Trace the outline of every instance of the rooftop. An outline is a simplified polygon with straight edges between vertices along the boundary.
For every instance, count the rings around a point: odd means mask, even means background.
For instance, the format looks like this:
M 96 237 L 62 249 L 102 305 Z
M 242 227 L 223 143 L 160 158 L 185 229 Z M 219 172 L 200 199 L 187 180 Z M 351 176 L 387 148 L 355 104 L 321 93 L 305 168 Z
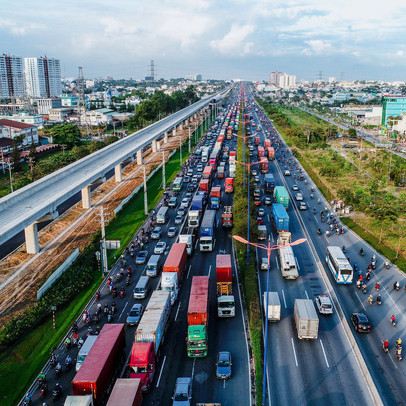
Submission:
M 16 128 L 20 129 L 35 128 L 36 126 L 29 124 L 19 122 L 7 119 L 0 119 L 0 126 L 3 126 Z

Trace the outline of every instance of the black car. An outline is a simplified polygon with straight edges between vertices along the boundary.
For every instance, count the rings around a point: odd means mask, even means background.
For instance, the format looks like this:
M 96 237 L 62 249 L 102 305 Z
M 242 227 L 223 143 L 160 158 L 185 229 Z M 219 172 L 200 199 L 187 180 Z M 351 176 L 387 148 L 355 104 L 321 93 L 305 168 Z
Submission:
M 364 313 L 353 313 L 351 316 L 351 321 L 354 327 L 357 332 L 363 332 L 367 333 L 371 331 L 371 326 L 367 317 Z
M 194 183 L 189 183 L 187 189 L 188 192 L 192 192 L 196 189 L 197 185 L 197 184 L 193 182 Z

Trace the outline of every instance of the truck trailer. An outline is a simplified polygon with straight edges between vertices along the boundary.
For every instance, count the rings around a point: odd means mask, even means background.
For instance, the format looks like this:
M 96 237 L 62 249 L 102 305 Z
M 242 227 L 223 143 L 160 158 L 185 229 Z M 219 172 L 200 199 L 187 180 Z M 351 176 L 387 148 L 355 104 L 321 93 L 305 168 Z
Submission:
M 141 406 L 142 398 L 141 383 L 140 379 L 126 379 L 120 378 L 116 380 L 116 381 L 112 391 L 109 398 L 106 406 Z
M 308 299 L 296 299 L 294 305 L 294 315 L 295 323 L 299 339 L 317 339 L 318 335 L 319 320 L 312 300 Z
M 273 322 L 278 321 L 280 320 L 281 312 L 281 306 L 279 297 L 278 292 L 264 292 L 263 297 L 264 314 L 266 318 L 267 312 L 267 306 L 268 308 L 268 321 L 272 321 Z
M 278 233 L 281 232 L 285 231 L 289 231 L 289 216 L 286 211 L 283 205 L 278 203 L 274 203 L 272 206 L 272 219 Z
M 199 243 L 200 247 L 200 251 L 203 252 L 212 251 L 214 246 L 215 230 L 215 223 L 216 211 L 212 210 L 206 210 L 201 224 L 200 231 L 200 241 Z
M 277 203 L 281 204 L 286 208 L 290 207 L 289 206 L 289 195 L 285 187 L 283 186 L 276 186 L 274 190 L 275 200 L 276 198 Z
M 216 256 L 216 270 L 217 292 L 217 303 L 218 317 L 235 317 L 235 299 L 232 293 L 232 273 L 231 258 L 230 254 L 220 254 Z
M 220 208 L 221 196 L 221 187 L 219 186 L 213 186 L 210 193 L 210 208 L 216 210 Z

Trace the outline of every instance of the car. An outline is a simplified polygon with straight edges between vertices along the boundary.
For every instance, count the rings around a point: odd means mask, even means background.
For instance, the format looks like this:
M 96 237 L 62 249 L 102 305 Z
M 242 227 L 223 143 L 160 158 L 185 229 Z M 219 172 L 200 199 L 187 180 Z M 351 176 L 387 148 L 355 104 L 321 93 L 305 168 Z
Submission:
M 251 157 L 253 157 L 253 153 L 251 150 L 249 153 L 250 158 Z
M 371 331 L 371 326 L 367 317 L 364 313 L 353 313 L 351 316 L 351 322 L 357 332 L 363 332 L 367 333 Z
M 202 172 L 203 170 L 203 165 L 199 164 L 196 169 L 198 172 Z
M 161 241 L 159 242 L 158 242 L 154 248 L 154 254 L 163 254 L 165 252 L 166 248 L 166 242 Z
M 257 170 L 253 169 L 251 172 L 252 176 L 257 176 L 258 174 Z
M 259 216 L 261 217 L 265 215 L 265 210 L 263 208 L 259 208 L 258 211 L 258 216 Z
M 320 314 L 332 314 L 333 312 L 333 306 L 330 298 L 328 294 L 324 294 L 316 297 L 315 300 L 316 306 Z
M 151 239 L 160 239 L 162 234 L 162 228 L 158 226 L 154 228 L 151 233 Z
M 190 201 L 188 198 L 183 198 L 181 203 L 180 208 L 187 209 L 189 205 Z
M 190 183 L 187 188 L 188 193 L 189 192 L 193 192 L 196 189 L 197 185 L 197 183 Z
M 261 190 L 259 188 L 255 188 L 253 193 L 255 197 L 259 197 L 261 193 Z
M 172 208 L 176 207 L 177 203 L 177 197 L 174 196 L 170 198 L 168 202 L 168 206 Z
M 132 326 L 138 324 L 140 320 L 143 313 L 143 305 L 139 303 L 133 305 L 131 309 L 127 315 L 126 324 Z
M 263 219 L 262 217 L 257 217 L 257 224 L 259 225 L 263 225 L 264 224 Z
M 192 175 L 193 177 L 193 169 L 188 169 L 187 174 L 187 176 L 191 177 Z
M 199 178 L 197 175 L 193 175 L 192 180 L 192 182 L 198 182 Z
M 176 216 L 174 221 L 175 225 L 179 225 L 182 224 L 183 220 L 183 216 L 179 215 Z
M 185 183 L 189 183 L 190 181 L 190 177 L 189 176 L 185 176 L 183 179 L 184 184 Z
M 177 215 L 179 215 L 183 217 L 185 215 L 185 211 L 184 207 L 181 206 L 177 211 Z
M 272 199 L 269 197 L 264 197 L 264 204 L 269 206 L 270 205 L 272 204 Z
M 295 183 L 292 187 L 293 192 L 294 191 L 298 191 L 299 189 L 297 185 Z
M 148 251 L 142 250 L 141 252 L 140 250 L 136 257 L 136 259 L 135 261 L 137 265 L 141 265 L 146 263 L 148 256 Z
M 303 201 L 303 195 L 301 193 L 297 193 L 295 197 L 296 201 Z
M 268 270 L 268 259 L 267 257 L 263 257 L 262 256 L 261 261 L 260 269 L 266 271 Z
M 220 351 L 217 356 L 216 367 L 216 378 L 225 380 L 226 379 L 230 379 L 232 374 L 232 361 L 230 352 L 224 351 Z
M 189 192 L 185 194 L 185 198 L 188 199 L 189 203 L 191 200 L 193 195 L 191 195 L 193 194 Z
M 177 379 L 174 394 L 172 398 L 173 401 L 172 406 L 190 406 L 192 398 L 192 379 L 189 377 L 182 377 Z
M 307 210 L 307 206 L 305 202 L 300 202 L 299 205 L 299 209 L 302 210 Z
M 257 206 L 261 204 L 260 197 L 254 197 L 254 205 L 258 205 Z
M 249 145 L 249 147 L 248 147 L 250 151 L 253 151 L 254 150 L 254 146 L 253 145 Z
M 177 232 L 177 228 L 175 227 L 170 227 L 167 232 L 167 237 L 172 238 L 176 236 Z
M 290 171 L 289 170 L 285 170 L 284 175 L 286 176 L 290 176 Z
M 253 178 L 255 182 L 260 182 L 260 179 L 258 175 L 256 176 L 253 177 Z

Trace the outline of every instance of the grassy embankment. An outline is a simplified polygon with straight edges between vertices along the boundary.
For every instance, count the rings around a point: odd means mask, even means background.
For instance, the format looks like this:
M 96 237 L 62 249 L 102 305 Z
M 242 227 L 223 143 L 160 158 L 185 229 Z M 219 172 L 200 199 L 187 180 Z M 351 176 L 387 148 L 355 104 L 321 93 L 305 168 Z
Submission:
M 406 273 L 406 245 L 404 241 L 406 234 L 406 194 L 404 186 L 400 187 L 406 174 L 406 161 L 384 150 L 377 150 L 371 144 L 364 142 L 353 149 L 344 149 L 341 145 L 341 141 L 334 138 L 327 139 L 329 124 L 318 119 L 300 110 L 283 107 L 263 102 L 262 104 L 270 118 L 274 119 L 274 123 L 301 163 L 323 193 L 327 200 L 343 200 L 348 205 L 353 205 L 354 211 L 349 215 L 342 218 L 343 222 L 378 251 Z M 307 144 L 307 136 L 310 132 L 310 142 Z
M 250 265 L 246 265 L 246 245 L 235 242 L 236 251 L 240 272 L 240 277 L 249 320 L 249 325 L 255 363 L 257 400 L 257 404 L 262 404 L 262 369 L 263 365 L 262 361 L 263 357 L 262 350 L 262 324 L 260 306 L 258 295 L 258 283 L 255 262 L 255 250 L 250 248 Z M 233 235 L 239 235 L 246 238 L 248 229 L 247 224 L 248 201 L 247 196 L 247 190 L 242 189 L 244 169 L 246 172 L 246 181 L 248 171 L 243 165 L 237 164 L 234 193 L 234 220 Z M 251 201 L 251 214 L 250 241 L 256 241 L 256 233 L 252 231 L 255 227 L 255 207 Z M 242 161 L 243 153 L 243 142 L 242 138 L 238 138 L 237 159 Z M 246 148 L 246 163 L 249 159 L 248 148 Z M 238 134 L 242 136 L 242 125 L 240 124 Z
M 0 382 L 7 382 L 7 385 L 0 385 L 0 404 L 6 406 L 13 406 L 23 396 L 29 385 L 36 377 L 49 357 L 50 351 L 57 346 L 90 299 L 101 282 L 100 271 L 95 269 L 92 283 L 64 308 L 57 309 L 56 316 L 56 329 L 52 329 L 52 322 L 50 318 L 30 332 L 8 351 L 3 353 L 0 359 Z M 136 232 L 145 219 L 142 190 L 141 189 L 111 223 L 106 227 L 106 235 L 108 239 L 121 239 L 123 248 Z M 161 185 L 163 171 L 159 170 L 148 182 L 148 199 L 150 210 L 156 203 L 162 194 Z M 166 164 L 166 176 L 167 184 L 174 178 L 180 167 L 180 157 L 178 151 L 172 157 L 170 162 Z M 187 148 L 185 148 L 182 158 L 183 163 L 188 157 Z M 201 129 L 199 129 L 198 137 L 200 137 Z

